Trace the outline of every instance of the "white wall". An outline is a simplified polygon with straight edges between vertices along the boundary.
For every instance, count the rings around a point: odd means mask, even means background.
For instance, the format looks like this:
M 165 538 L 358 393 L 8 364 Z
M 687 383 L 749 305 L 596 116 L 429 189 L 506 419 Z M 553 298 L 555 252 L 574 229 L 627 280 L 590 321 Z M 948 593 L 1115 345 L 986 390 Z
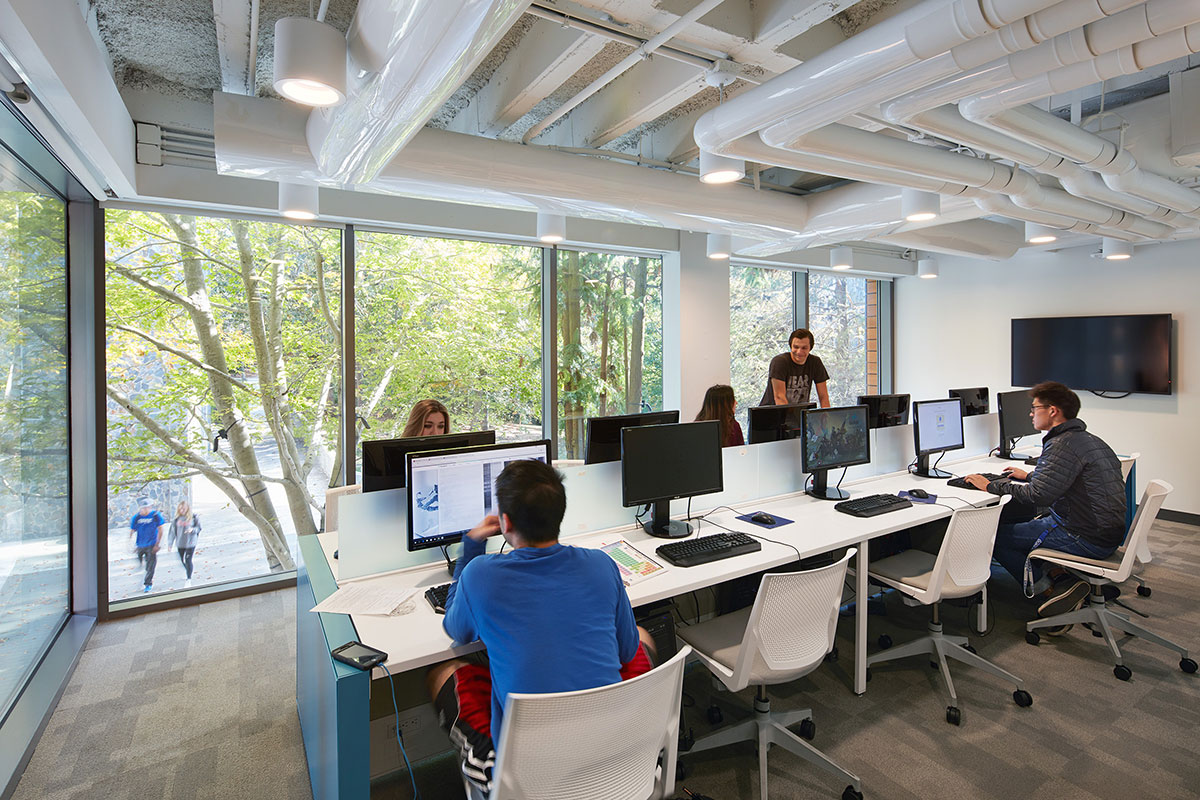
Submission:
M 1194 477 L 1200 445 L 1200 349 L 1193 346 L 1200 323 L 1200 241 L 1138 246 L 1131 261 L 1111 262 L 1091 257 L 1084 248 L 1058 253 L 1020 253 L 1008 262 L 994 263 L 962 258 L 938 257 L 942 275 L 936 280 L 902 279 L 895 282 L 896 334 L 896 392 L 911 392 L 915 400 L 945 396 L 947 388 L 986 385 L 994 393 L 1010 389 L 1010 320 L 1015 317 L 1091 315 L 1138 313 L 1172 313 L 1175 323 L 1173 378 L 1175 391 L 1170 396 L 1135 394 L 1122 399 L 1104 399 L 1082 392 L 1080 418 L 1118 453 L 1141 452 L 1137 470 L 1140 493 L 1149 479 L 1162 478 L 1175 487 L 1164 507 L 1200 515 L 1200 483 Z
M 706 254 L 706 238 L 704 234 L 680 232 L 679 251 L 664 253 L 663 278 L 663 343 L 664 409 L 680 408 L 682 421 L 693 419 L 699 410 L 706 390 L 711 385 L 730 382 L 730 346 L 729 261 L 709 259 Z

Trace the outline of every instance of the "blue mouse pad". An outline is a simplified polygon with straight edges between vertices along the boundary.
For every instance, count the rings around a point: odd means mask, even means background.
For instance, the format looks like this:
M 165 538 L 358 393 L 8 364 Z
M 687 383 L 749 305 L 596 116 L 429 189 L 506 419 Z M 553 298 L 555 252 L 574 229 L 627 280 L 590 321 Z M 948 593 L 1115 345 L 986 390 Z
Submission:
M 736 519 L 747 522 L 765 528 L 770 529 L 782 526 L 782 525 L 791 524 L 794 520 L 787 519 L 775 514 L 771 514 L 776 523 L 769 525 L 753 521 L 751 518 L 758 511 L 748 514 L 737 516 Z
M 910 495 L 908 491 L 904 491 L 902 490 L 897 493 L 899 497 L 909 500 L 914 503 L 922 503 L 931 504 L 937 502 L 937 495 L 931 493 L 928 498 L 923 499 Z

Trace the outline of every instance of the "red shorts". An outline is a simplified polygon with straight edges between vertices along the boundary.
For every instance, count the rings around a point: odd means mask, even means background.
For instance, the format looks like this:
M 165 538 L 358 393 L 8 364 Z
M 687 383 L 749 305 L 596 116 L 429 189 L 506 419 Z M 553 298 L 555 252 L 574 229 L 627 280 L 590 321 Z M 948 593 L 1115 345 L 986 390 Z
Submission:
M 494 745 L 490 733 L 492 688 L 489 668 L 485 665 L 468 664 L 458 668 L 442 687 L 434 701 L 441 725 L 459 752 L 463 774 L 486 795 L 491 791 L 492 771 L 495 759 Z M 653 667 L 643 647 L 640 644 L 634 657 L 620 668 L 621 679 L 626 680 L 648 672 Z

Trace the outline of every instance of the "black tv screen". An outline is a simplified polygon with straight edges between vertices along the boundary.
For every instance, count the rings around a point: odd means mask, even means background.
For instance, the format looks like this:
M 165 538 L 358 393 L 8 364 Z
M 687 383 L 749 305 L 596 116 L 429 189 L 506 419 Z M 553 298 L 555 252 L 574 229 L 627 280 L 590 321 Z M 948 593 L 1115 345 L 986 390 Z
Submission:
M 1171 354 L 1172 318 L 1170 314 L 1012 319 L 1011 324 L 1012 380 L 1013 386 L 1033 386 L 1045 380 L 1058 381 L 1077 391 L 1100 391 L 1167 394 L 1172 393 Z

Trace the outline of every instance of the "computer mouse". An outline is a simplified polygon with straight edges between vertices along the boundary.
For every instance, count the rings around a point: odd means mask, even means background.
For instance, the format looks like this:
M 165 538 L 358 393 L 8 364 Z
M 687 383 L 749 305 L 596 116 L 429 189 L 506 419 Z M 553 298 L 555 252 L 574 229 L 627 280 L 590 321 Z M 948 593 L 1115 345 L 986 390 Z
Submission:
M 918 488 L 908 490 L 908 494 L 912 497 L 920 499 L 928 499 L 930 496 L 926 490 Z
M 338 559 L 339 555 L 339 551 L 335 549 L 333 556 L 334 559 Z
M 764 512 L 759 511 L 750 517 L 751 521 L 761 524 L 768 525 L 775 525 L 775 518 Z

